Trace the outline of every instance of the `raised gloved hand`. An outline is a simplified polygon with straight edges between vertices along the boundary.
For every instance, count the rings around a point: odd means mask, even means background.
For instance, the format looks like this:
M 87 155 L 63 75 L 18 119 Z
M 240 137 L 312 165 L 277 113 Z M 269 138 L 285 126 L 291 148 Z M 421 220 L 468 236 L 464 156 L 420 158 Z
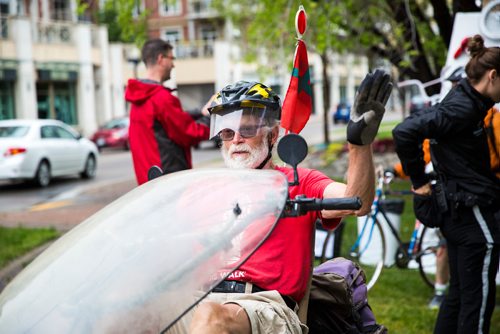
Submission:
M 347 127 L 347 141 L 356 145 L 366 145 L 372 143 L 378 131 L 381 120 L 385 111 L 385 105 L 392 91 L 392 84 L 390 81 L 390 75 L 382 70 L 378 69 L 373 73 L 368 73 L 362 82 L 358 90 L 350 116 L 350 120 Z

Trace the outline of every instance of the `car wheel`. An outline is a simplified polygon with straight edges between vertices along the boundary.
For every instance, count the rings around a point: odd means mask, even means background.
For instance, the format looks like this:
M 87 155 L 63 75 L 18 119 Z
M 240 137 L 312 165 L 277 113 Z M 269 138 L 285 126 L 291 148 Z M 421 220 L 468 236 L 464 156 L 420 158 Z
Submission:
M 129 151 L 130 149 L 129 141 L 127 141 L 129 140 L 125 141 L 124 149 L 125 151 Z
M 34 182 L 37 186 L 41 187 L 45 187 L 49 185 L 51 178 L 50 171 L 50 167 L 47 161 L 43 160 L 44 161 L 41 161 L 38 167 L 35 175 Z
M 80 174 L 82 178 L 87 179 L 93 178 L 95 176 L 96 170 L 96 157 L 95 159 L 94 155 L 90 154 L 87 158 L 84 169 Z

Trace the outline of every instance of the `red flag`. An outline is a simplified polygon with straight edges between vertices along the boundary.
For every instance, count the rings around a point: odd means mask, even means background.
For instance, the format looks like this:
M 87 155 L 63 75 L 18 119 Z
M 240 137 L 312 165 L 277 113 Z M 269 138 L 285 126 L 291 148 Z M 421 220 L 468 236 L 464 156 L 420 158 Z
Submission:
M 312 111 L 312 93 L 306 45 L 303 41 L 299 39 L 295 53 L 294 66 L 291 79 L 284 101 L 282 109 L 282 127 L 290 132 L 298 134 L 303 129 L 307 122 Z

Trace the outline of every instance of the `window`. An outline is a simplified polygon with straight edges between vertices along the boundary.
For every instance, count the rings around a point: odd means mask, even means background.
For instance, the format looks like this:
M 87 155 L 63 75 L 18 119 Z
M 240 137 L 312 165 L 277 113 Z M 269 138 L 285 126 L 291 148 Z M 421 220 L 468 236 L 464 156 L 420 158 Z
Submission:
M 9 0 L 0 0 L 0 14 L 4 15 L 8 15 L 9 13 Z
M 9 4 L 7 0 L 0 0 L 0 38 L 7 38 L 8 36 L 8 20 L 7 20 L 9 13 Z
M 51 18 L 54 20 L 63 20 L 67 21 L 71 20 L 71 14 L 69 6 L 70 6 L 69 1 L 65 0 L 53 0 L 51 4 Z
M 14 102 L 15 98 L 14 91 L 14 82 L 8 81 L 0 81 L 0 120 L 11 119 L 15 119 L 15 107 Z
M 29 127 L 27 126 L 7 126 L 3 127 L 0 127 L 0 138 L 19 138 L 23 137 L 28 133 Z
M 76 89 L 75 84 L 71 83 L 54 83 L 54 97 L 55 119 L 59 120 L 67 124 L 77 124 L 76 103 Z
M 174 29 L 167 29 L 165 30 L 163 35 L 163 39 L 170 43 L 171 45 L 175 47 L 182 38 L 181 30 L 180 28 L 176 28 Z
M 203 52 L 204 56 L 211 56 L 213 55 L 214 43 L 217 37 L 217 32 L 213 26 L 206 26 L 201 28 L 201 37 L 203 41 Z
M 74 135 L 65 129 L 61 127 L 57 126 L 53 128 L 56 132 L 59 138 L 68 139 L 76 139 Z
M 210 13 L 212 0 L 191 0 L 190 3 L 190 11 L 199 14 L 206 14 Z
M 58 138 L 58 135 L 56 131 L 54 126 L 43 126 L 41 129 L 41 138 L 44 139 L 49 139 Z
M 137 18 L 144 12 L 145 8 L 143 1 L 139 0 L 135 0 L 135 2 L 134 6 L 132 10 L 132 14 L 134 18 Z M 162 0 L 157 0 L 160 1 L 164 1 Z
M 160 16 L 169 16 L 180 15 L 181 13 L 182 5 L 181 0 L 168 0 L 166 1 L 162 0 L 158 0 L 159 2 L 159 8 L 160 8 L 159 12 Z
M 68 124 L 77 124 L 76 99 L 76 90 L 75 83 L 71 82 L 43 82 L 37 84 L 38 119 L 56 119 Z
M 343 85 L 339 87 L 340 96 L 340 100 L 341 102 L 345 102 L 347 99 L 347 90 L 346 86 L 343 86 Z
M 215 41 L 217 37 L 217 33 L 215 28 L 212 26 L 205 26 L 201 28 L 201 36 L 203 40 L 208 41 Z

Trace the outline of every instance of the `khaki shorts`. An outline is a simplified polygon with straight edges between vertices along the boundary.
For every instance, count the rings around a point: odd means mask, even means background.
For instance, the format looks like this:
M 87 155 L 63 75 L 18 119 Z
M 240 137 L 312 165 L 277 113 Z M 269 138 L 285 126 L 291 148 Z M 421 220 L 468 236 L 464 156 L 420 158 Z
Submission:
M 296 313 L 298 309 L 297 306 L 295 312 L 287 306 L 278 292 L 274 291 L 266 291 L 249 294 L 237 293 L 212 293 L 205 299 L 208 301 L 218 302 L 222 304 L 234 303 L 240 306 L 246 311 L 251 323 L 252 334 L 276 333 L 277 334 L 307 334 L 308 330 L 306 326 L 301 323 Z
M 252 334 L 307 334 L 308 330 L 307 326 L 301 323 L 296 313 L 298 309 L 297 306 L 295 312 L 286 305 L 281 296 L 277 291 L 265 291 L 250 294 L 238 293 L 211 293 L 201 302 L 210 301 L 222 304 L 228 304 L 232 303 L 240 306 L 244 309 L 248 316 L 251 324 Z M 166 333 L 188 333 L 189 326 L 194 310 L 187 314 Z

